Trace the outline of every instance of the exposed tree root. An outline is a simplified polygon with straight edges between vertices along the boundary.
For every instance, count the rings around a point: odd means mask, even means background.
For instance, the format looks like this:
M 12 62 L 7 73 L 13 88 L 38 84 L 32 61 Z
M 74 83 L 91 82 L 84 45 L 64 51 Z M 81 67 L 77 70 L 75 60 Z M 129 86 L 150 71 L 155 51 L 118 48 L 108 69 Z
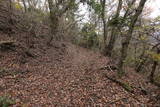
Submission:
M 107 105 L 113 104 L 118 102 L 122 100 L 124 100 L 129 98 L 131 97 L 123 97 L 125 98 L 120 98 L 116 100 L 108 102 L 107 101 Z
M 132 88 L 129 84 L 125 83 L 122 82 L 118 80 L 113 78 L 106 75 L 107 79 L 108 79 L 116 83 L 126 90 L 127 91 L 131 93 L 133 93 L 134 92 Z

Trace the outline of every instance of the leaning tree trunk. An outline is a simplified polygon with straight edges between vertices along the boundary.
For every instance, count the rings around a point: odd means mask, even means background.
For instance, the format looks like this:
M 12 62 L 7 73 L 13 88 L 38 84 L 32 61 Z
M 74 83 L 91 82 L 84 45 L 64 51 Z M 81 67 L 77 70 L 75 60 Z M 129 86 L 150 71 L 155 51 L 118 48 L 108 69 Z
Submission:
M 135 14 L 134 15 L 131 19 L 131 24 L 130 22 L 129 30 L 128 31 L 125 39 L 122 43 L 121 56 L 120 61 L 118 66 L 119 70 L 119 73 L 122 74 L 124 73 L 124 63 L 127 56 L 127 53 L 131 38 L 132 38 L 132 34 L 134 29 L 135 24 L 140 14 L 141 14 L 145 4 L 147 0 L 141 0 Z

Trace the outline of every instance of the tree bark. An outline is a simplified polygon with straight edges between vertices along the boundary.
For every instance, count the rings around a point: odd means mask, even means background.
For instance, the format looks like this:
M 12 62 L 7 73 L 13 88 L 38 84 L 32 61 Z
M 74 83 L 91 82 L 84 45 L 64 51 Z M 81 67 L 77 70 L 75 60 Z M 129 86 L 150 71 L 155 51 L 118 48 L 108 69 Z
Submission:
M 111 57 L 112 53 L 116 40 L 116 38 L 118 35 L 119 34 L 117 30 L 120 30 L 122 28 L 117 28 L 117 25 L 116 25 L 112 27 L 111 32 L 111 37 L 108 45 L 106 45 L 105 49 L 104 53 L 105 51 L 104 55 L 106 55 L 110 57 Z M 125 21 L 130 11 L 130 9 L 136 1 L 137 0 L 133 0 L 128 3 L 128 7 L 123 17 L 123 18 Z M 119 5 L 117 9 L 117 12 L 116 16 L 118 19 L 120 12 L 120 11 L 122 8 L 122 3 L 124 2 L 120 1 L 119 0 Z M 123 25 L 120 26 L 123 27 Z
M 135 24 L 139 16 L 142 12 L 145 4 L 147 0 L 141 0 L 137 9 L 134 15 L 131 19 L 131 24 L 130 22 L 129 30 L 128 31 L 125 39 L 122 43 L 121 56 L 120 61 L 118 66 L 119 70 L 120 75 L 122 73 L 124 73 L 124 63 L 127 56 L 127 53 L 131 38 L 132 38 L 132 34 L 134 29 Z
M 58 10 L 56 6 L 53 2 L 53 0 L 48 0 L 49 8 L 50 12 L 50 16 L 51 24 L 50 22 L 51 33 L 50 38 L 47 44 L 49 45 L 53 39 L 57 39 L 57 35 L 58 25 L 58 20 L 59 22 L 57 12 Z
M 156 71 L 156 69 L 158 65 L 158 61 L 154 60 L 151 73 L 150 76 L 150 80 L 153 84 L 155 82 L 154 79 L 154 75 Z M 160 49 L 157 49 L 157 54 L 160 54 Z
M 111 30 L 111 37 L 108 45 L 106 45 L 105 49 L 104 53 L 105 52 L 104 54 L 108 56 L 111 56 L 114 46 L 118 32 L 117 34 L 118 30 L 117 32 L 117 24 L 110 26 L 112 27 Z M 121 0 L 119 0 L 119 2 L 116 14 L 115 15 L 113 20 L 114 20 L 118 19 L 120 12 L 122 8 L 123 1 Z
M 22 0 L 25 12 L 26 13 L 27 12 L 27 8 L 25 0 Z
M 30 8 L 31 7 L 31 3 L 30 0 L 26 0 L 28 1 L 28 7 Z
M 105 8 L 106 0 L 100 0 L 102 8 L 102 13 L 101 14 L 103 25 L 103 36 L 104 44 L 105 46 L 106 38 L 106 34 L 107 34 L 106 30 L 106 26 L 105 13 Z
M 50 18 L 51 22 L 50 26 L 51 30 L 51 35 L 50 39 L 47 44 L 50 45 L 50 44 L 53 39 L 58 40 L 62 37 L 59 37 L 58 32 L 59 20 L 60 16 L 61 18 L 63 14 L 69 9 L 71 8 L 69 7 L 71 7 L 73 2 L 75 2 L 75 0 L 70 0 L 65 3 L 67 4 L 63 4 L 63 5 L 62 9 L 59 9 L 57 5 L 59 4 L 53 3 L 53 0 L 48 0 L 49 7 L 50 13 Z M 60 2 L 59 0 L 58 2 Z
M 135 67 L 136 72 L 141 72 L 143 68 L 143 67 L 147 60 L 147 55 L 146 57 L 145 52 L 146 48 L 144 43 L 143 46 L 144 44 L 142 53 L 139 58 L 141 60 L 136 63 L 136 69 Z
M 150 80 L 153 84 L 154 82 L 154 76 L 158 63 L 159 62 L 155 61 L 153 63 L 152 70 L 150 76 Z

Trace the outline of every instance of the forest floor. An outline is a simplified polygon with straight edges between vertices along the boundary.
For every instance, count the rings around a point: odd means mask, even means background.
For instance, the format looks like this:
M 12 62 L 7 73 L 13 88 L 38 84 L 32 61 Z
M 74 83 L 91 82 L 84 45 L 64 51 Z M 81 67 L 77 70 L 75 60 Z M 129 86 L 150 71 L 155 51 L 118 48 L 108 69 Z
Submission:
M 110 59 L 101 55 L 100 53 L 89 50 L 72 44 L 67 42 L 56 43 L 52 46 L 49 47 L 41 43 L 44 39 L 40 40 L 34 41 L 34 46 L 30 50 L 26 50 L 25 46 L 19 41 L 14 48 L 14 49 L 1 52 L 0 53 L 0 96 L 7 96 L 12 99 L 14 99 L 16 103 L 13 107 L 55 107 L 53 106 L 62 107 L 112 107 L 153 107 L 159 107 L 158 103 L 159 104 L 154 96 L 156 96 L 155 90 L 159 89 L 142 78 L 142 75 L 137 74 L 131 69 L 121 80 L 129 85 L 133 88 L 133 92 L 126 91 L 123 87 L 116 83 L 106 78 L 106 75 L 111 77 L 118 72 L 101 68 L 105 67 L 109 63 Z M 148 91 L 146 95 L 142 92 L 142 88 Z M 0 40 L 5 40 L 1 38 Z

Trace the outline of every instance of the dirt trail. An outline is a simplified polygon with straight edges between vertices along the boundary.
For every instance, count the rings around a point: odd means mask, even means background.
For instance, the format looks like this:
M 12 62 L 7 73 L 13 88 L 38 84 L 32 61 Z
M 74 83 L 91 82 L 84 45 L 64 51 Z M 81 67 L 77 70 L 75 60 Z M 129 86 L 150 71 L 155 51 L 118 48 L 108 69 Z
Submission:
M 15 63 L 16 64 L 12 64 L 12 68 L 18 68 L 14 70 L 20 70 L 25 72 L 18 73 L 13 75 L 7 75 L 1 78 L 0 79 L 0 95 L 8 95 L 15 99 L 16 99 L 16 103 L 15 107 L 21 106 L 26 107 L 55 107 L 53 106 L 62 107 L 92 107 L 97 106 L 102 107 L 107 106 L 115 107 L 115 106 L 119 107 L 123 106 L 124 107 L 137 107 L 144 106 L 148 100 L 148 99 L 142 96 L 137 97 L 144 99 L 139 101 L 135 98 L 131 97 L 129 93 L 119 86 L 111 81 L 106 79 L 104 75 L 110 71 L 102 71 L 98 69 L 106 65 L 109 59 L 104 57 L 98 53 L 73 45 L 67 42 L 66 45 L 58 47 L 52 47 L 44 50 L 43 52 L 39 53 L 39 57 L 30 61 L 23 65 Z M 2 66 L 6 63 L 1 61 Z

